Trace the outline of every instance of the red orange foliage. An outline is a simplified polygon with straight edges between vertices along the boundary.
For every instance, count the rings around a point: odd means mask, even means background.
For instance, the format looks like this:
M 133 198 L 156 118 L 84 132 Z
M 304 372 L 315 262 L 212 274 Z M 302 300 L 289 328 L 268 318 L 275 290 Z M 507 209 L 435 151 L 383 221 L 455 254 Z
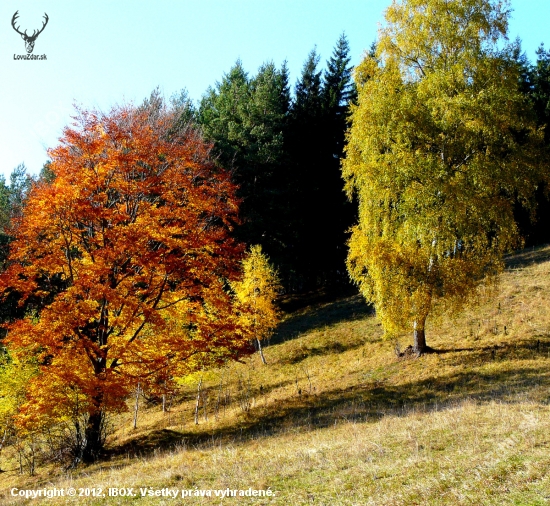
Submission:
M 216 168 L 209 159 L 209 147 L 192 128 L 174 129 L 174 117 L 166 111 L 138 110 L 128 107 L 115 109 L 109 115 L 80 111 L 73 128 L 66 128 L 60 145 L 49 152 L 54 179 L 51 184 L 38 184 L 31 191 L 24 214 L 15 227 L 9 267 L 0 279 L 5 294 L 15 291 L 28 306 L 27 317 L 8 324 L 8 344 L 15 349 L 24 349 L 40 357 L 41 373 L 28 388 L 28 401 L 19 417 L 29 423 L 40 423 L 41 417 L 74 411 L 75 397 L 88 416 L 86 458 L 91 459 L 101 444 L 97 433 L 106 410 L 124 409 L 123 400 L 138 381 L 174 373 L 177 368 L 183 373 L 198 366 L 205 357 L 217 359 L 250 351 L 249 337 L 237 323 L 226 284 L 236 276 L 243 248 L 229 236 L 239 208 L 234 187 L 227 173 Z

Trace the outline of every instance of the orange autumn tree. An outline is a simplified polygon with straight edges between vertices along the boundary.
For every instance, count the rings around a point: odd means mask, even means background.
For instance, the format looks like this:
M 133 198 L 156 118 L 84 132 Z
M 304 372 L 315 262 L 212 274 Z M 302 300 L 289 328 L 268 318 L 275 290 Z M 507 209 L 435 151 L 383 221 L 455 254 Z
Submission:
M 15 292 L 27 308 L 26 317 L 9 323 L 7 343 L 18 354 L 21 350 L 38 357 L 41 373 L 28 384 L 26 404 L 19 410 L 19 424 L 29 426 L 72 417 L 79 443 L 75 460 L 94 461 L 103 448 L 105 416 L 108 412 L 125 409 L 124 400 L 139 381 L 165 374 L 168 368 L 187 369 L 251 352 L 250 337 L 237 321 L 227 286 L 237 277 L 243 249 L 230 235 L 238 210 L 235 188 L 226 172 L 215 167 L 210 158 L 209 147 L 190 126 L 180 127 L 175 114 L 162 107 L 118 107 L 107 114 L 79 111 L 73 127 L 65 129 L 60 145 L 49 152 L 54 182 L 38 184 L 30 192 L 24 214 L 15 225 L 8 268 L 0 278 L 4 296 Z

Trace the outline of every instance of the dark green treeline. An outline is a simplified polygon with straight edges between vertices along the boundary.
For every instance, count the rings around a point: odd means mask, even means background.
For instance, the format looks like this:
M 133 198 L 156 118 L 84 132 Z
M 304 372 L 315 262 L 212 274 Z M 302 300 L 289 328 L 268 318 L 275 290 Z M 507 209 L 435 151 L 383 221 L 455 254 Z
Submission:
M 537 59 L 535 64 L 531 64 L 525 54 L 521 52 L 518 40 L 515 57 L 519 67 L 521 76 L 520 83 L 520 88 L 526 96 L 536 118 L 538 127 L 544 129 L 544 136 L 545 152 L 543 156 L 547 161 L 548 170 L 550 170 L 550 52 L 541 45 L 537 51 Z M 517 206 L 516 218 L 522 235 L 527 246 L 550 243 L 550 188 L 545 184 L 541 182 L 534 196 L 535 202 L 535 215 L 531 215 Z
M 340 167 L 349 115 L 349 106 L 354 102 L 356 95 L 346 37 L 341 35 L 324 69 L 320 68 L 320 58 L 314 49 L 308 56 L 292 94 L 286 64 L 277 69 L 273 63 L 264 64 L 255 76 L 248 76 L 240 61 L 203 97 L 196 115 L 206 137 L 214 143 L 220 164 L 232 170 L 236 181 L 240 186 L 243 224 L 237 233 L 246 244 L 261 244 L 279 269 L 286 289 L 290 291 L 300 291 L 347 281 L 345 266 L 347 231 L 355 221 L 355 205 L 347 201 L 342 190 Z M 514 57 L 521 71 L 520 87 L 541 128 L 545 129 L 546 158 L 550 160 L 550 52 L 540 46 L 535 64 L 529 63 L 518 40 L 514 54 L 502 54 L 505 58 Z M 536 205 L 525 212 L 524 203 L 517 202 L 517 221 L 527 245 L 550 243 L 550 208 L 549 189 L 541 182 L 534 198 Z
M 307 58 L 292 94 L 286 63 L 279 68 L 270 62 L 261 66 L 256 75 L 249 76 L 239 60 L 204 96 L 197 112 L 197 119 L 207 139 L 213 142 L 219 163 L 233 172 L 242 200 L 241 215 L 243 222 L 237 233 L 246 244 L 261 244 L 276 266 L 287 291 L 298 291 L 346 281 L 345 260 L 346 231 L 354 221 L 353 208 L 344 195 L 340 169 L 349 107 L 356 95 L 350 63 L 349 46 L 346 37 L 342 34 L 324 70 L 319 68 L 320 58 L 314 49 Z

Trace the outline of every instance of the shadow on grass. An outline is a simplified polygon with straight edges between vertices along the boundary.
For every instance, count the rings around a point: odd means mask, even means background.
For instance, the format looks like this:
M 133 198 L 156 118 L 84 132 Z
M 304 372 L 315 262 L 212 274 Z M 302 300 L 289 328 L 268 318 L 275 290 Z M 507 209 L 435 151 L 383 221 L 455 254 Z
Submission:
M 278 300 L 278 304 L 281 310 L 288 314 L 316 305 L 332 302 L 358 294 L 358 288 L 349 281 L 346 281 L 327 288 L 314 290 L 306 293 L 290 294 L 283 296 Z
M 355 295 L 331 303 L 327 303 L 318 305 L 301 312 L 294 313 L 287 317 L 277 328 L 270 340 L 270 344 L 277 344 L 285 341 L 294 339 L 305 332 L 326 328 L 344 321 L 350 322 L 361 319 L 374 314 L 373 308 L 367 304 L 360 295 Z
M 350 350 L 359 348 L 364 345 L 364 341 L 357 341 L 353 343 L 349 342 L 345 345 L 337 341 L 326 343 L 326 346 L 312 346 L 304 345 L 303 347 L 293 350 L 283 357 L 278 360 L 278 364 L 284 364 L 295 365 L 311 357 L 328 355 L 336 353 L 337 354 Z
M 481 363 L 503 358 L 516 360 L 532 358 L 541 354 L 550 356 L 550 341 L 547 335 L 536 336 L 536 340 L 517 340 L 513 342 L 502 342 L 497 345 L 477 347 L 459 348 L 454 348 L 446 349 L 442 348 L 434 349 L 432 353 L 439 355 L 444 355 L 458 353 L 469 353 L 467 359 L 469 364 L 474 366 L 477 360 L 479 366 Z
M 153 430 L 145 434 L 143 434 L 122 445 L 107 449 L 105 453 L 108 458 L 116 455 L 128 455 L 134 457 L 138 457 L 153 455 L 156 451 L 161 450 L 172 449 L 182 444 L 182 432 L 166 429 Z
M 396 385 L 392 384 L 383 377 L 376 380 L 367 373 L 362 381 L 350 388 L 326 391 L 318 395 L 306 393 L 282 400 L 273 399 L 266 395 L 264 404 L 260 392 L 255 408 L 244 414 L 235 425 L 197 433 L 165 429 L 152 431 L 110 451 L 111 456 L 119 455 L 146 456 L 158 451 L 182 448 L 192 449 L 239 443 L 262 437 L 269 437 L 290 431 L 307 431 L 331 426 L 342 421 L 371 422 L 388 415 L 405 416 L 412 411 L 423 412 L 445 409 L 471 399 L 481 402 L 492 402 L 516 403 L 528 398 L 530 391 L 543 387 L 550 391 L 550 370 L 546 364 L 521 365 L 512 369 L 512 360 L 547 357 L 550 351 L 550 340 L 541 338 L 535 342 L 511 343 L 496 347 L 465 348 L 461 350 L 439 350 L 444 366 L 464 364 L 467 368 L 425 379 Z M 397 367 L 405 367 L 401 362 L 385 368 L 389 373 Z M 550 402 L 548 394 L 541 402 Z
M 506 268 L 511 269 L 525 268 L 532 265 L 550 261 L 550 247 L 547 245 L 544 246 L 529 248 L 517 253 L 512 254 L 505 257 L 505 264 Z

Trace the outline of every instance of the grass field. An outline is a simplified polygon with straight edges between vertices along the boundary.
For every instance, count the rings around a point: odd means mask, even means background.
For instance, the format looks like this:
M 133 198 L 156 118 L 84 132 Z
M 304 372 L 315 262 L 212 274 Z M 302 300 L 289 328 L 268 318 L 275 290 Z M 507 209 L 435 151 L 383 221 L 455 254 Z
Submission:
M 288 314 L 264 351 L 269 365 L 263 366 L 258 356 L 203 375 L 197 425 L 194 421 L 199 375 L 187 379 L 164 414 L 158 404 L 144 405 L 139 412 L 137 429 L 133 429 L 133 412 L 113 417 L 114 432 L 108 441 L 109 457 L 102 462 L 67 473 L 53 466 L 39 466 L 36 476 L 19 475 L 19 466 L 8 448 L 2 455 L 0 504 L 35 504 L 37 500 L 11 497 L 10 489 L 65 488 L 86 489 L 133 488 L 134 497 L 61 497 L 44 500 L 46 504 L 83 504 L 88 505 L 145 504 L 414 505 L 550 505 L 550 247 L 521 252 L 509 258 L 497 290 L 481 296 L 479 304 L 452 319 L 442 318 L 430 322 L 426 338 L 437 353 L 414 359 L 398 360 L 394 350 L 397 343 L 384 340 L 379 322 L 358 295 L 312 305 Z M 275 495 L 263 497 L 181 497 L 181 491 L 269 489 Z M 151 490 L 178 490 L 178 498 L 140 496 Z M 410 336 L 402 336 L 400 348 L 409 344 Z

